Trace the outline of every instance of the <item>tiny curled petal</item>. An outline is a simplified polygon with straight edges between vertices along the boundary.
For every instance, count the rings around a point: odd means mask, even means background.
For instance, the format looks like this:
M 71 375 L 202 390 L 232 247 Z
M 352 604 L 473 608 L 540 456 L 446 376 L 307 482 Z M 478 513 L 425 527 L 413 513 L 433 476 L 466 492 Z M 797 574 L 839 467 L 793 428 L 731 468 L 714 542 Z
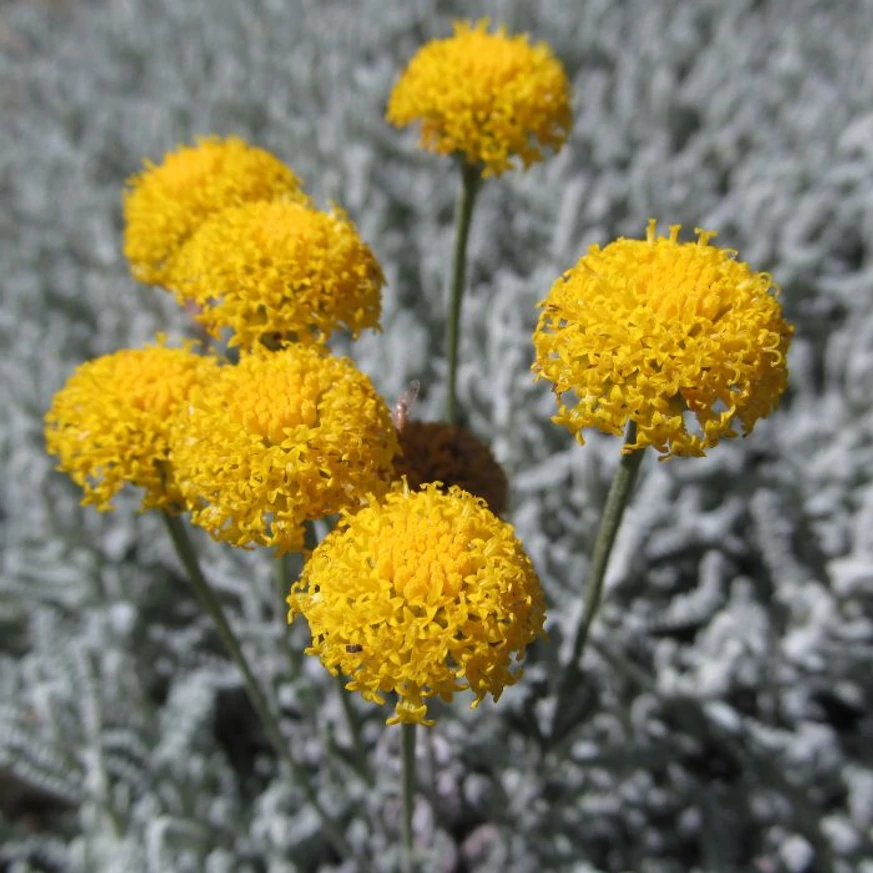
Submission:
M 735 259 L 735 252 L 708 245 L 715 233 L 698 230 L 696 243 L 679 242 L 680 225 L 670 226 L 668 238 L 657 238 L 655 220 L 649 222 L 645 240 L 620 239 L 602 248 L 596 244 L 554 284 L 542 308 L 533 340 L 536 354 L 533 370 L 538 377 L 552 381 L 559 409 L 553 420 L 571 431 L 581 444 L 583 430 L 593 428 L 618 436 L 631 420 L 637 424 L 637 440 L 626 452 L 651 445 L 667 458 L 674 455 L 700 456 L 723 439 L 751 432 L 756 422 L 774 409 L 787 384 L 786 356 L 793 329 L 784 319 L 772 278 Z
M 512 168 L 517 157 L 525 168 L 544 159 L 546 150 L 559 151 L 566 140 L 571 123 L 570 85 L 562 66 L 545 43 L 531 45 L 526 35 L 508 36 L 502 27 L 497 33 L 489 33 L 487 19 L 474 24 L 455 22 L 453 36 L 425 44 L 412 59 L 390 94 L 386 120 L 398 127 L 421 121 L 421 147 L 444 155 L 460 153 L 469 164 L 482 166 L 484 176 L 499 175 Z
M 289 620 L 300 613 L 306 617 L 313 640 L 307 652 L 318 656 L 329 671 L 349 677 L 346 687 L 374 703 L 383 703 L 385 694 L 396 694 L 399 702 L 387 723 L 434 723 L 427 718 L 427 699 L 436 695 L 449 702 L 457 691 L 471 690 L 475 705 L 490 693 L 495 699 L 521 676 L 515 665 L 528 645 L 543 631 L 544 601 L 539 580 L 511 526 L 499 520 L 480 499 L 454 486 L 443 492 L 441 483 L 426 484 L 420 491 L 411 491 L 405 483 L 397 484 L 381 502 L 375 500 L 354 514 L 346 513 L 337 528 L 315 549 L 289 596 Z

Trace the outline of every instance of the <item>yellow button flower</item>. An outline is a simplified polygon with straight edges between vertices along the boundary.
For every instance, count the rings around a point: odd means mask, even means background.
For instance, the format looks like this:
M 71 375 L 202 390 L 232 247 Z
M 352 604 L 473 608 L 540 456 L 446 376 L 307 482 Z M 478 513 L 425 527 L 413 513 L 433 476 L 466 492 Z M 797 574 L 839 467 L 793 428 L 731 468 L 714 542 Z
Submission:
M 397 441 L 389 409 L 368 380 L 348 359 L 330 356 L 316 346 L 294 345 L 277 352 L 245 355 L 237 366 L 224 366 L 213 380 L 193 395 L 186 414 L 177 419 L 171 442 L 177 479 L 192 509 L 192 519 L 216 538 L 241 547 L 260 544 L 291 552 L 303 548 L 303 522 L 358 506 L 369 492 L 384 492 L 391 477 Z
M 179 508 L 182 498 L 174 481 L 169 445 L 169 432 L 172 419 L 195 387 L 218 369 L 214 359 L 196 355 L 188 347 L 174 349 L 159 345 L 135 350 L 124 350 L 81 364 L 55 397 L 45 418 L 47 451 L 59 458 L 58 469 L 67 473 L 86 492 L 82 504 L 92 504 L 102 511 L 110 509 L 113 496 L 128 482 L 144 489 L 143 508 L 161 507 L 171 510 Z
M 562 66 L 545 43 L 531 45 L 526 35 L 508 36 L 504 28 L 493 34 L 487 32 L 487 19 L 473 25 L 456 21 L 453 37 L 429 42 L 416 53 L 390 94 L 386 119 L 397 127 L 421 121 L 421 147 L 442 154 L 461 153 L 468 163 L 483 166 L 483 176 L 498 175 L 513 167 L 513 159 L 519 157 L 525 167 L 544 158 L 546 149 L 558 151 L 566 140 L 571 123 L 570 86 Z
M 793 328 L 784 321 L 772 278 L 734 259 L 737 253 L 708 245 L 715 233 L 697 230 L 697 242 L 678 242 L 679 226 L 671 226 L 668 239 L 656 237 L 656 221 L 648 224 L 646 240 L 620 239 L 601 249 L 596 244 L 553 286 L 545 302 L 533 340 L 536 349 L 535 374 L 552 381 L 560 410 L 553 420 L 569 429 L 582 444 L 582 429 L 593 428 L 618 436 L 632 419 L 637 425 L 637 439 L 624 452 L 651 445 L 668 457 L 675 455 L 701 456 L 721 439 L 750 433 L 756 422 L 774 409 L 787 384 L 786 356 Z
M 205 222 L 176 257 L 168 282 L 181 302 L 193 301 L 202 309 L 197 317 L 216 337 L 224 326 L 233 329 L 231 344 L 250 348 L 265 334 L 277 334 L 297 342 L 323 341 L 342 324 L 357 338 L 363 328 L 378 328 L 384 277 L 376 258 L 341 210 L 334 208 L 329 214 L 292 201 L 251 203 L 225 210 Z
M 496 518 L 479 499 L 453 486 L 446 494 L 434 483 L 415 493 L 399 485 L 384 500 L 345 517 L 313 553 L 289 595 L 289 620 L 302 613 L 309 623 L 313 643 L 306 653 L 318 655 L 328 671 L 350 677 L 346 687 L 381 705 L 386 694 L 397 694 L 395 713 L 387 723 L 428 723 L 426 699 L 437 695 L 450 702 L 455 692 L 470 689 L 475 696 L 474 707 L 490 692 L 496 701 L 505 686 L 513 684 L 521 675 L 513 666 L 544 626 L 544 602 L 539 580 L 512 527 Z
M 165 283 L 169 266 L 179 249 L 206 218 L 226 208 L 249 202 L 282 198 L 305 202 L 309 199 L 300 191 L 300 182 L 293 172 L 269 152 L 249 145 L 237 137 L 225 139 L 203 138 L 194 146 L 182 147 L 168 154 L 159 166 L 145 161 L 145 170 L 129 180 L 124 197 L 125 242 L 123 251 L 131 264 L 133 275 L 143 282 L 161 285 Z
M 440 482 L 446 487 L 453 485 L 484 499 L 493 513 L 500 515 L 506 509 L 508 486 L 506 475 L 486 443 L 462 426 L 436 422 L 409 421 L 403 424 L 399 435 L 401 455 L 396 464 L 395 475 L 398 479 L 405 476 L 411 489 L 416 490 L 428 483 Z

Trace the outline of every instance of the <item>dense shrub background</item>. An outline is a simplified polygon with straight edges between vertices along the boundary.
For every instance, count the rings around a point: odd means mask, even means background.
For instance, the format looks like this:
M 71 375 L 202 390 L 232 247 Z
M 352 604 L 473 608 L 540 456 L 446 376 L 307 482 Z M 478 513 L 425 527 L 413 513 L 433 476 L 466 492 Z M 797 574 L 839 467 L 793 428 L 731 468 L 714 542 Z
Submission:
M 442 407 L 442 335 L 455 180 L 450 163 L 416 151 L 414 135 L 391 130 L 381 118 L 393 79 L 421 42 L 448 32 L 453 17 L 485 15 L 551 43 L 574 81 L 576 122 L 565 152 L 534 169 L 486 184 L 474 222 L 460 389 L 473 428 L 491 441 L 512 478 L 514 521 L 540 572 L 551 603 L 550 642 L 536 647 L 524 682 L 472 714 L 462 700 L 421 742 L 421 788 L 415 823 L 432 871 L 873 871 L 873 410 L 873 4 L 867 0 L 562 0 L 486 2 L 290 0 L 8 0 L 0 4 L 0 449 L 4 466 L 0 488 L 0 868 L 11 871 L 275 873 L 336 869 L 313 813 L 277 774 L 266 742 L 206 618 L 199 613 L 156 518 L 137 515 L 129 497 L 108 517 L 78 507 L 78 495 L 43 453 L 41 414 L 74 366 L 90 357 L 188 328 L 168 297 L 131 281 L 120 251 L 120 191 L 141 162 L 201 133 L 240 134 L 285 158 L 322 205 L 333 198 L 346 208 L 387 269 L 383 330 L 350 350 L 389 399 L 415 377 L 423 386 L 417 414 L 435 418 Z M 642 233 L 648 217 L 719 230 L 718 242 L 775 277 L 797 331 L 791 355 L 792 385 L 779 411 L 745 440 L 721 446 L 705 460 L 648 461 L 617 547 L 580 697 L 584 716 L 561 761 L 541 756 L 537 733 L 548 719 L 562 642 L 575 619 L 595 524 L 618 453 L 617 441 L 597 438 L 581 449 L 549 421 L 553 399 L 528 373 L 536 303 L 591 242 Z M 333 684 L 312 658 L 290 671 L 285 628 L 264 555 L 232 553 L 200 539 L 207 573 L 219 588 L 264 682 L 280 690 L 289 742 L 310 765 L 324 800 L 383 871 L 396 868 L 398 734 L 383 729 L 385 713 L 358 706 L 378 780 L 367 790 L 344 761 L 349 742 Z M 291 632 L 290 660 L 305 644 L 304 628 Z

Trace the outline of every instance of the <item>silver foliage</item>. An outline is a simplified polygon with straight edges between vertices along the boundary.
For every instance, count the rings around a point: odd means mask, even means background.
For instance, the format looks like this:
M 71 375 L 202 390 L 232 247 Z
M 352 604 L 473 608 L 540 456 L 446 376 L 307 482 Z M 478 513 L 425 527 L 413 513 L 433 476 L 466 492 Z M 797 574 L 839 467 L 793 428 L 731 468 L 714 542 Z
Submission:
M 322 205 L 333 198 L 346 208 L 387 269 L 383 334 L 335 346 L 352 353 L 389 399 L 421 380 L 420 416 L 439 415 L 445 366 L 441 350 L 454 180 L 449 163 L 417 151 L 413 134 L 394 131 L 381 120 L 387 95 L 402 64 L 424 40 L 447 32 L 452 17 L 485 15 L 551 43 L 574 79 L 576 120 L 569 147 L 553 160 L 484 187 L 474 222 L 460 376 L 461 403 L 513 476 L 514 521 L 549 591 L 551 640 L 532 651 L 526 677 L 495 705 L 447 710 L 419 746 L 421 782 L 415 821 L 427 871 L 857 871 L 873 854 L 873 481 L 873 4 L 867 0 L 626 0 L 497 0 L 476 4 L 389 0 L 361 3 L 267 0 L 14 0 L 0 6 L 0 372 L 2 483 L 0 487 L 0 863 L 11 871 L 277 873 L 340 869 L 300 791 L 283 778 L 207 619 L 199 613 L 156 519 L 136 514 L 129 496 L 110 517 L 86 510 L 43 452 L 41 414 L 74 366 L 89 357 L 146 341 L 158 330 L 184 334 L 184 318 L 159 291 L 134 286 L 120 252 L 120 190 L 141 162 L 201 133 L 241 134 L 286 158 Z M 719 447 L 706 459 L 647 464 L 615 553 L 578 703 L 580 722 L 557 758 L 540 749 L 598 518 L 617 453 L 616 441 L 594 437 L 581 449 L 549 421 L 553 399 L 528 373 L 536 303 L 591 242 L 641 233 L 648 217 L 717 229 L 719 241 L 776 278 L 797 333 L 791 355 L 792 384 L 780 411 L 745 440 Z M 360 781 L 334 683 L 302 650 L 303 629 L 287 630 L 265 556 L 231 552 L 199 539 L 206 566 L 260 675 L 281 700 L 285 734 L 352 844 L 380 870 L 396 870 L 399 827 L 397 736 L 382 725 L 385 714 L 353 701 L 375 774 L 372 787 Z

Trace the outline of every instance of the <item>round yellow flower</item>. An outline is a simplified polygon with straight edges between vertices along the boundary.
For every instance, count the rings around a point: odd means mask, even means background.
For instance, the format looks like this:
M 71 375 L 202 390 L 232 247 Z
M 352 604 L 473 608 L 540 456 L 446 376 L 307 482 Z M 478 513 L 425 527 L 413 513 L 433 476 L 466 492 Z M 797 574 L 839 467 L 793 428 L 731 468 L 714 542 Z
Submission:
M 348 359 L 333 357 L 314 346 L 295 345 L 274 353 L 254 353 L 243 357 L 238 365 L 223 367 L 214 379 L 193 395 L 186 414 L 177 418 L 171 442 L 177 480 L 192 510 L 192 519 L 214 537 L 240 547 L 256 544 L 278 547 L 281 552 L 303 548 L 303 523 L 359 505 L 369 492 L 384 493 L 391 476 L 397 441 L 389 409 L 368 380 Z
M 445 488 L 454 485 L 478 497 L 483 498 L 493 513 L 501 516 L 507 505 L 508 487 L 507 476 L 487 445 L 466 428 L 441 422 L 408 421 L 404 424 L 399 435 L 401 455 L 396 464 L 395 475 L 398 479 L 405 476 L 411 489 L 417 490 L 427 483 L 441 482 Z
M 305 202 L 309 199 L 300 191 L 300 182 L 293 172 L 269 152 L 249 145 L 237 137 L 225 139 L 203 138 L 195 146 L 182 147 L 168 154 L 159 166 L 146 161 L 144 171 L 130 179 L 124 197 L 125 242 L 124 250 L 136 279 L 153 284 L 164 285 L 173 258 L 181 247 L 206 218 L 226 208 L 249 202 L 282 198 Z
M 55 396 L 45 419 L 47 452 L 59 457 L 58 469 L 67 473 L 86 492 L 82 504 L 92 504 L 102 511 L 110 509 L 113 496 L 128 482 L 144 489 L 143 508 L 161 507 L 172 510 L 179 508 L 182 498 L 174 480 L 169 443 L 171 421 L 193 389 L 217 370 L 215 359 L 198 356 L 187 347 L 174 349 L 158 345 L 135 350 L 123 350 L 83 363 Z
M 486 19 L 473 25 L 456 21 L 453 37 L 429 42 L 416 53 L 390 94 L 386 119 L 399 128 L 419 119 L 421 123 L 421 147 L 442 154 L 460 153 L 468 163 L 483 166 L 483 176 L 498 175 L 513 167 L 513 159 L 518 156 L 525 167 L 544 158 L 544 149 L 559 150 L 566 140 L 571 123 L 570 86 L 562 66 L 545 43 L 531 45 L 526 35 L 508 36 L 504 28 L 493 34 L 487 32 L 488 23 Z
M 387 723 L 434 723 L 427 720 L 426 699 L 437 695 L 449 702 L 455 692 L 470 689 L 475 696 L 474 707 L 490 692 L 496 701 L 505 686 L 513 684 L 521 675 L 513 666 L 544 626 L 544 602 L 539 580 L 512 527 L 496 518 L 481 500 L 453 486 L 446 494 L 435 483 L 416 493 L 398 485 L 383 501 L 343 517 L 339 525 L 314 551 L 289 596 L 289 621 L 302 612 L 309 624 L 313 642 L 306 653 L 318 655 L 329 671 L 350 677 L 346 687 L 381 705 L 386 694 L 397 694 L 395 713 Z
M 376 258 L 341 210 L 334 208 L 329 214 L 292 201 L 254 202 L 226 210 L 204 222 L 176 258 L 168 282 L 181 302 L 191 301 L 202 307 L 198 318 L 216 337 L 224 326 L 234 331 L 231 343 L 251 348 L 263 335 L 274 334 L 299 342 L 323 341 L 342 324 L 357 338 L 363 328 L 378 328 L 384 277 Z
M 582 442 L 581 430 L 592 427 L 617 436 L 630 420 L 636 423 L 637 439 L 625 452 L 651 445 L 666 455 L 700 455 L 723 438 L 737 437 L 736 427 L 749 434 L 757 420 L 772 412 L 787 383 L 786 355 L 793 328 L 784 321 L 772 278 L 733 258 L 737 253 L 708 245 L 714 233 L 697 229 L 697 243 L 679 243 L 679 226 L 671 226 L 669 238 L 657 238 L 655 220 L 648 224 L 646 240 L 620 239 L 602 248 L 596 245 L 550 289 L 533 338 L 536 352 L 534 373 L 552 381 L 560 409 L 554 421 L 568 428 Z

